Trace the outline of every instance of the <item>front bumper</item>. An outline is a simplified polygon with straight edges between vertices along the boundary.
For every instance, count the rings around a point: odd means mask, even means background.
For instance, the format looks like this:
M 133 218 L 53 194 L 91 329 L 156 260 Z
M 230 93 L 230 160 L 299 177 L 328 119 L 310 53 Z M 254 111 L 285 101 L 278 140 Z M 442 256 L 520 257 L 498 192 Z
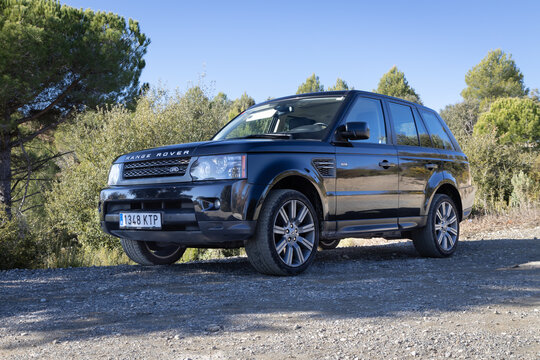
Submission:
M 117 237 L 143 241 L 171 242 L 187 246 L 202 247 L 230 247 L 241 246 L 242 242 L 254 236 L 256 223 L 253 215 L 263 190 L 262 186 L 250 184 L 245 180 L 227 180 L 181 183 L 110 187 L 101 191 L 99 209 L 102 229 L 107 233 Z M 119 228 L 119 213 L 124 211 L 135 212 L 160 212 L 162 216 L 162 230 L 128 230 Z

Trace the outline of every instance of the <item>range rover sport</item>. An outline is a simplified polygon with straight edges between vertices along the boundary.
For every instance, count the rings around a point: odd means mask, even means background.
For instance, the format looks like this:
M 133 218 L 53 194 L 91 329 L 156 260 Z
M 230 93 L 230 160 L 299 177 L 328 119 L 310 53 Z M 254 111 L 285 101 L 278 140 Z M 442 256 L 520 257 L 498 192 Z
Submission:
M 312 263 L 319 249 L 332 249 L 345 237 L 411 238 L 420 256 L 449 257 L 458 246 L 460 222 L 471 213 L 474 195 L 468 161 L 448 127 L 436 112 L 423 106 L 395 98 L 361 91 L 342 91 L 296 95 L 272 100 L 253 106 L 229 122 L 210 141 L 175 145 L 144 150 L 120 156 L 114 162 L 109 173 L 108 188 L 101 190 L 99 208 L 102 228 L 107 233 L 120 238 L 126 255 L 140 265 L 171 264 L 179 260 L 187 247 L 224 248 L 244 247 L 254 269 L 266 274 L 293 275 L 302 272 Z

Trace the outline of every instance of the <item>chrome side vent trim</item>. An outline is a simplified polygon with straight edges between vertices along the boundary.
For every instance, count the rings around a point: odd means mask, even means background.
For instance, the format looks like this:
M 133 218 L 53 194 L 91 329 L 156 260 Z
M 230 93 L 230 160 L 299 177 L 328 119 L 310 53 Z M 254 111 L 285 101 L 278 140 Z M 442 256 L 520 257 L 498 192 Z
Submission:
M 335 160 L 326 158 L 327 159 L 313 159 L 312 161 L 313 165 L 317 170 L 321 176 L 326 177 L 335 177 L 336 175 L 336 167 Z

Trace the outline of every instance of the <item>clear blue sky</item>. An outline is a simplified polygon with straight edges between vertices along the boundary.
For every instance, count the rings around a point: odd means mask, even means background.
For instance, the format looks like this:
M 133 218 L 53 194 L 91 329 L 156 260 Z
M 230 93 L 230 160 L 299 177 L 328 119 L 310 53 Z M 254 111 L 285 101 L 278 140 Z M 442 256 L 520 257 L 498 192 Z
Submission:
M 404 72 L 410 84 L 420 95 L 424 104 L 437 110 L 461 100 L 460 93 L 465 86 L 464 74 L 485 56 L 490 49 L 500 48 L 512 55 L 525 77 L 526 87 L 540 88 L 540 1 L 435 1 L 256 1 L 221 1 L 63 0 L 66 4 L 79 8 L 110 11 L 139 21 L 142 29 L 151 39 L 141 80 L 155 86 L 160 82 L 171 89 L 185 90 L 190 82 L 197 81 L 201 73 L 206 73 L 206 79 L 213 82 L 214 94 L 221 90 L 234 100 L 245 91 L 259 102 L 270 96 L 279 97 L 295 93 L 299 84 L 315 71 L 325 86 L 333 85 L 339 76 L 357 89 L 373 91 L 382 75 L 395 65 Z

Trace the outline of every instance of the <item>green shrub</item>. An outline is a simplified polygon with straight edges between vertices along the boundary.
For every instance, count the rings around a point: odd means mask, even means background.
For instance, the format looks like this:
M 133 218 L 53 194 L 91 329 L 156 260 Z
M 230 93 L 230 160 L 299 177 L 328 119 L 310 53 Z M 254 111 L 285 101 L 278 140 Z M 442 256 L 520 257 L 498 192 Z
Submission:
M 440 115 L 444 120 L 455 136 L 459 139 L 470 136 L 472 133 L 480 112 L 480 103 L 476 100 L 467 100 L 452 105 L 448 105 L 440 111 Z
M 522 172 L 525 174 L 529 174 L 533 168 L 534 161 L 538 155 L 537 151 L 521 144 L 500 144 L 494 129 L 491 132 L 483 134 L 477 134 L 462 141 L 462 146 L 469 159 L 471 168 L 471 173 L 474 183 L 477 188 L 476 199 L 476 206 L 485 209 L 495 207 L 500 209 L 509 203 L 514 187 L 512 180 L 515 174 Z
M 189 89 L 184 94 L 176 93 L 173 97 L 164 92 L 154 92 L 143 97 L 138 101 L 135 111 L 131 112 L 120 105 L 107 110 L 88 111 L 78 117 L 74 123 L 63 126 L 56 133 L 57 148 L 62 151 L 73 151 L 73 155 L 63 158 L 59 165 L 62 170 L 57 182 L 47 196 L 46 210 L 50 231 L 58 243 L 57 248 L 71 248 L 73 242 L 78 243 L 87 253 L 90 248 L 96 249 L 104 247 L 110 249 L 120 247 L 118 240 L 101 232 L 97 208 L 100 190 L 107 185 L 108 172 L 112 162 L 118 155 L 142 149 L 171 144 L 208 140 L 227 120 L 228 108 L 220 101 L 211 101 L 207 95 L 207 90 L 198 85 Z
M 539 193 L 538 184 L 535 184 L 534 180 L 521 170 L 519 173 L 514 173 L 511 181 L 513 188 L 510 199 L 510 205 L 517 207 L 528 207 L 532 204 L 538 201 L 538 195 Z
M 84 247 L 76 243 L 66 246 L 58 246 L 48 252 L 47 256 L 43 261 L 43 266 L 49 268 L 53 268 L 101 266 L 110 266 L 131 263 L 121 248 L 112 248 L 112 249 L 104 247 L 98 249 L 89 247 Z
M 9 219 L 3 209 L 0 209 L 0 269 L 21 268 L 31 268 L 39 266 L 41 252 L 31 227 L 19 214 L 15 214 Z
M 245 251 L 242 249 L 217 249 L 195 248 L 188 248 L 182 257 L 182 261 L 186 262 L 188 261 L 203 260 L 207 260 L 211 259 L 231 257 L 245 255 Z
M 499 142 L 504 143 L 523 143 L 527 142 L 535 144 L 540 144 L 540 104 L 529 98 L 501 98 L 493 102 L 488 111 L 481 114 L 474 128 L 474 134 L 488 134 L 495 128 Z

